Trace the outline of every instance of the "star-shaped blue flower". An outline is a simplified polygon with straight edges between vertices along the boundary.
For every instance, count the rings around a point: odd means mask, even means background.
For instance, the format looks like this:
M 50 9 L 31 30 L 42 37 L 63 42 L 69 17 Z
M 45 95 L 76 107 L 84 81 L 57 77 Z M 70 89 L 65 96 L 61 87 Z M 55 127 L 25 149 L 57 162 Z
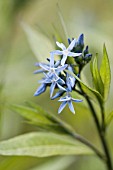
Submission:
M 52 53 L 56 55 L 63 55 L 63 56 L 61 60 L 61 65 L 63 66 L 64 65 L 66 61 L 68 56 L 71 57 L 76 57 L 81 55 L 83 53 L 75 53 L 70 51 L 74 48 L 76 42 L 75 38 L 70 44 L 67 49 L 63 43 L 56 42 L 57 46 L 61 48 L 62 50 L 63 51 L 57 50 L 56 50 L 50 53 Z
M 52 53 L 50 53 L 51 57 L 50 55 L 50 65 L 48 65 L 43 63 L 39 63 L 39 65 L 43 70 L 48 71 L 48 72 L 50 75 L 51 76 L 54 74 L 58 75 L 58 74 L 64 70 L 65 70 L 65 68 L 69 65 L 66 64 L 62 66 L 59 66 L 58 63 L 60 62 L 56 62 L 54 65 L 54 54 Z
M 72 102 L 82 102 L 82 100 L 78 99 L 76 99 L 72 98 L 69 94 L 64 97 L 61 97 L 58 101 L 62 102 L 62 103 L 59 108 L 58 111 L 59 115 L 68 103 L 68 106 L 71 112 L 75 114 L 75 112 Z
M 49 74 L 45 74 L 45 78 L 43 78 L 43 79 L 39 81 L 39 83 L 46 84 L 51 84 L 50 87 L 50 99 L 52 97 L 54 90 L 56 86 L 61 90 L 65 91 L 67 90 L 63 87 L 61 86 L 66 83 L 65 82 L 65 81 L 55 74 L 53 74 L 50 76 Z

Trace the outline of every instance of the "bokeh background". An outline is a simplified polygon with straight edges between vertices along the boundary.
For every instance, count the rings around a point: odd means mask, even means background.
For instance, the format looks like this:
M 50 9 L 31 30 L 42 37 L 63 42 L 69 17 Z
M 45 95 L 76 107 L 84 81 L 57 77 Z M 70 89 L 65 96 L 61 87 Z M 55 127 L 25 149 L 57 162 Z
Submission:
M 113 73 L 113 67 L 112 69 L 113 61 L 113 13 L 112 15 L 113 7 L 113 0 L 97 0 L 93 1 L 87 0 L 83 1 L 77 0 L 24 0 L 0 0 L 0 140 L 7 139 L 11 137 L 38 129 L 35 127 L 26 123 L 21 116 L 13 112 L 9 108 L 10 104 L 24 104 L 28 101 L 33 101 L 45 108 L 48 111 L 57 115 L 57 111 L 59 104 L 57 101 L 51 101 L 49 98 L 49 92 L 47 91 L 39 97 L 33 97 L 33 95 L 38 86 L 37 80 L 39 80 L 39 76 L 32 74 L 36 69 L 34 65 L 37 61 L 44 61 L 49 56 L 49 52 L 55 49 L 55 45 L 54 41 L 55 39 L 61 40 L 67 44 L 66 39 L 68 37 L 77 37 L 83 32 L 85 36 L 85 45 L 89 44 L 90 51 L 94 56 L 97 52 L 99 55 L 99 59 L 101 62 L 103 43 L 107 44 L 106 45 L 109 56 L 111 68 L 111 73 Z M 0 170 L 69 170 L 67 169 L 74 170 L 94 170 L 105 169 L 100 160 L 93 156 L 63 157 L 38 158 L 26 157 L 4 157 L 0 156 Z M 75 105 L 76 115 L 72 115 L 69 111 L 67 107 L 59 117 L 73 126 L 77 132 L 82 134 L 100 147 L 100 145 L 94 124 L 92 118 L 84 100 L 84 103 Z M 113 101 L 113 80 L 112 75 L 111 84 L 111 89 L 108 101 L 106 105 L 106 115 L 113 109 L 112 103 Z M 85 82 L 91 85 L 90 65 L 88 64 L 83 71 L 82 77 Z M 112 123 L 108 130 L 107 139 L 108 137 L 111 153 L 113 150 L 113 142 Z

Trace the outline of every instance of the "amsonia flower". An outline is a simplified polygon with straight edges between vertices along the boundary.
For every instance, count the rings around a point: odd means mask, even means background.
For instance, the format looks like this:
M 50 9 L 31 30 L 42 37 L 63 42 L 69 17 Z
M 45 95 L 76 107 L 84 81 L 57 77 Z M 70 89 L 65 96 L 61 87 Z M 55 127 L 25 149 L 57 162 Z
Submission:
M 61 65 L 63 66 L 64 65 L 66 61 L 68 56 L 71 57 L 76 57 L 81 55 L 83 53 L 75 53 L 70 51 L 74 48 L 76 42 L 75 38 L 70 44 L 67 49 L 63 43 L 56 42 L 57 46 L 61 48 L 62 50 L 63 51 L 57 50 L 50 52 L 56 55 L 63 55 L 62 59 L 61 60 Z
M 71 112 L 75 114 L 75 112 L 72 102 L 82 102 L 82 100 L 78 99 L 76 99 L 72 98 L 69 94 L 64 97 L 61 97 L 58 101 L 62 102 L 62 103 L 59 108 L 58 111 L 58 113 L 61 113 L 63 109 L 64 109 L 67 104 L 68 104 L 68 106 Z
M 51 77 L 54 73 L 55 74 L 57 75 L 64 70 L 68 65 L 66 64 L 62 66 L 57 65 L 59 64 L 59 61 L 55 63 L 54 62 L 54 55 L 55 54 L 51 53 L 50 60 L 50 65 L 44 64 L 46 63 L 39 63 L 39 66 L 44 70 L 48 72 L 48 75 L 49 73 Z
M 46 84 L 50 84 L 50 97 L 52 97 L 54 90 L 56 86 L 61 90 L 65 91 L 67 90 L 63 87 L 61 86 L 66 83 L 65 82 L 65 81 L 55 74 L 49 75 L 51 74 L 45 74 L 46 77 L 39 81 L 39 83 Z

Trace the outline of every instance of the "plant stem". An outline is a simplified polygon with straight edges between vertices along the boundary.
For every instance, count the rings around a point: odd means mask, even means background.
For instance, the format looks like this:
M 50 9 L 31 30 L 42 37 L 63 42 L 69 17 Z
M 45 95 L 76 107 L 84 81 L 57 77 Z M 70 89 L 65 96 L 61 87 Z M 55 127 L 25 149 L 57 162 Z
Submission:
M 104 105 L 99 102 L 101 110 L 102 120 L 102 130 L 104 134 L 105 132 L 105 127 L 106 129 L 105 124 L 105 116 L 104 109 Z
M 65 126 L 64 124 L 60 125 L 64 128 L 67 133 L 77 140 L 86 145 L 94 151 L 99 158 L 105 161 L 106 161 L 106 158 L 95 146 L 86 139 L 80 135 L 71 130 L 66 127 Z
M 104 133 L 105 134 L 104 132 L 103 134 L 103 131 L 100 126 L 99 123 L 96 113 L 92 104 L 88 96 L 85 96 L 85 97 L 87 101 L 91 111 L 94 119 L 95 121 L 96 126 L 100 137 L 103 148 L 107 159 L 106 160 L 107 169 L 109 170 L 113 170 L 112 168 L 112 164 L 109 151 L 105 137 Z

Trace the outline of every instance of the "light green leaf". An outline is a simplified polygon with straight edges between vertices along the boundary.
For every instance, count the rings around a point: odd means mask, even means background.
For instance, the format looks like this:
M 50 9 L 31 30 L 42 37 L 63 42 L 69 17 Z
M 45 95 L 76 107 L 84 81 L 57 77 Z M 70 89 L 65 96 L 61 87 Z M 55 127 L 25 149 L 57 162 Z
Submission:
M 107 51 L 104 43 L 103 52 L 103 57 L 100 69 L 100 75 L 102 79 L 104 86 L 104 100 L 106 101 L 108 97 L 110 86 L 111 78 L 110 65 L 108 56 Z
M 35 133 L 31 133 L 23 135 L 4 141 L 0 142 L 0 155 L 12 155 L 25 156 L 44 157 L 56 155 L 79 155 L 94 154 L 94 152 L 86 146 L 77 141 L 76 141 L 67 135 L 60 135 L 52 133 L 45 133 L 39 132 L 41 133 L 33 132 Z
M 48 119 L 42 114 L 41 115 L 41 111 L 39 110 L 38 110 L 31 108 L 23 106 L 17 105 L 12 105 L 12 107 L 11 107 L 13 111 L 15 111 L 21 115 L 25 118 L 34 123 L 34 124 L 41 125 L 41 124 L 46 125 L 52 125 L 52 122 Z
M 46 117 L 51 121 L 54 123 L 56 123 L 51 126 L 50 124 L 51 127 L 54 126 L 54 128 L 58 130 L 59 129 L 61 129 L 61 132 L 63 130 L 62 126 L 65 127 L 65 128 L 71 130 L 69 131 L 74 131 L 74 129 L 68 124 L 55 115 L 44 111 L 40 106 L 32 102 L 27 102 L 29 106 L 35 109 Z M 58 124 L 59 128 L 57 126 Z
M 111 122 L 113 119 L 113 110 L 107 117 L 105 123 L 106 121 L 106 126 L 108 126 Z
M 103 99 L 100 93 L 94 89 L 93 89 L 82 82 L 83 81 L 76 76 L 76 75 L 71 72 L 67 70 L 65 71 L 67 72 L 75 77 L 80 83 L 83 90 L 87 95 L 93 99 L 97 99 L 96 98 L 100 101 L 98 102 L 102 102 L 103 100 Z
M 91 68 L 90 66 L 93 79 L 93 82 L 96 89 L 103 97 L 104 92 L 104 88 L 102 80 L 100 74 L 98 67 L 97 58 L 97 54 L 94 59 L 95 60 L 92 60 L 91 64 Z
M 68 156 L 62 157 L 60 156 L 59 158 L 55 158 L 45 162 L 45 163 L 42 164 L 34 168 L 30 169 L 31 170 L 63 170 L 70 166 L 70 165 L 76 161 L 76 158 L 72 156 Z
M 46 61 L 46 58 L 49 57 L 50 57 L 50 53 L 48 53 L 54 49 L 54 48 L 53 44 L 51 42 L 45 35 L 38 31 L 36 31 L 25 23 L 23 23 L 21 24 L 27 36 L 29 44 L 30 44 L 30 46 L 36 57 L 39 61 Z
M 70 126 L 64 122 L 59 119 L 59 118 L 54 115 L 49 113 L 44 110 L 39 106 L 32 102 L 28 102 L 28 104 L 30 107 L 23 106 L 17 105 L 13 105 L 12 104 L 11 109 L 14 111 L 18 113 L 28 120 L 27 122 L 26 120 L 27 123 L 38 126 L 38 128 L 42 129 L 47 131 L 47 130 L 55 132 L 64 133 L 66 133 L 65 129 L 62 126 L 62 125 L 66 127 L 72 131 L 74 131 L 71 126 Z

